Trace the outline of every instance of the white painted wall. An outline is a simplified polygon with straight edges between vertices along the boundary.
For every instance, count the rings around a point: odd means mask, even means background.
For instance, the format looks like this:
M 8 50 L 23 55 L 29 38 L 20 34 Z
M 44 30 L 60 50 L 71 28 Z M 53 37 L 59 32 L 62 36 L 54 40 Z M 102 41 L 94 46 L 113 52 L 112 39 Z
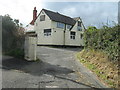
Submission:
M 37 44 L 44 45 L 64 45 L 64 29 L 58 28 L 57 27 L 57 22 L 50 20 L 50 18 L 46 15 L 44 11 L 41 11 L 41 12 L 37 19 L 36 19 L 34 28 L 37 34 L 37 39 L 38 37 Z M 80 38 L 80 33 L 84 33 L 84 29 L 82 25 L 82 31 L 78 31 L 77 28 L 77 22 L 72 29 L 71 31 L 75 31 L 76 33 L 76 38 L 73 40 L 74 39 L 70 39 L 70 30 L 66 29 L 65 34 L 65 45 L 79 46 L 83 46 L 84 45 L 83 41 L 84 40 Z M 51 29 L 52 31 L 51 36 L 44 36 L 44 29 Z M 40 21 L 40 17 L 41 15 L 45 15 L 45 21 Z
M 70 30 L 66 30 L 66 34 L 65 37 L 66 35 L 65 40 L 65 45 L 79 46 L 84 46 L 84 42 L 83 37 L 81 40 L 81 35 L 79 34 L 83 34 L 85 30 L 84 29 L 83 24 L 82 26 L 82 31 L 78 31 L 77 28 L 78 22 L 76 22 L 76 23 L 72 29 L 71 31 L 72 31 L 76 32 L 76 36 L 75 39 L 70 39 Z M 78 21 L 80 21 L 79 19 Z
M 64 29 L 58 28 L 57 27 L 57 22 L 53 21 L 51 21 L 51 27 L 53 32 L 52 33 L 53 37 L 52 35 L 53 39 L 53 45 L 63 45 L 64 41 L 64 36 L 63 38 L 64 33 L 63 35 L 64 31 Z
M 25 39 L 25 43 L 24 47 L 25 51 L 25 59 L 29 61 L 37 60 L 36 59 L 36 48 L 37 44 L 36 40 L 37 42 L 36 37 L 31 37 L 27 35 L 26 35 Z
M 44 36 L 44 29 L 50 29 L 51 27 L 51 22 L 50 18 L 46 15 L 44 11 L 42 11 L 38 17 L 35 22 L 35 24 L 34 28 L 38 36 L 37 37 L 38 39 L 37 44 L 52 44 L 52 37 L 53 39 L 52 35 L 47 37 L 48 36 Z M 45 15 L 45 21 L 40 21 L 40 17 L 41 15 Z

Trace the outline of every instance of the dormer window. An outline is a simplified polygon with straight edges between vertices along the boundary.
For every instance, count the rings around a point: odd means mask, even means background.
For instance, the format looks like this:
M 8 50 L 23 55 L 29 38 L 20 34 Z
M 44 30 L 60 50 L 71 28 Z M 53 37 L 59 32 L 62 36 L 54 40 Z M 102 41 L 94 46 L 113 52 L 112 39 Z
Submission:
M 41 15 L 40 17 L 40 21 L 45 21 L 45 15 Z
M 79 20 L 78 23 L 77 29 L 78 31 L 82 31 L 82 26 L 81 28 L 82 25 L 80 24 L 82 24 Z
M 81 26 L 81 22 L 79 21 L 78 21 L 78 26 L 82 27 Z
M 78 31 L 82 31 L 82 27 L 78 26 L 77 29 Z
M 61 28 L 64 29 L 65 28 L 65 24 L 63 23 L 57 22 L 57 28 Z

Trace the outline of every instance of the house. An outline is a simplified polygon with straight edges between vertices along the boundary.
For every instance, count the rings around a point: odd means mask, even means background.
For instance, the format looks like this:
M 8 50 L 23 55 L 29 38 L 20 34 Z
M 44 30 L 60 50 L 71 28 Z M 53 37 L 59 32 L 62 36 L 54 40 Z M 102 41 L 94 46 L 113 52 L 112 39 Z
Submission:
M 33 14 L 33 20 L 25 27 L 25 31 L 26 33 L 29 32 L 34 32 L 34 23 L 37 17 L 37 12 L 36 7 L 34 7 Z
M 30 24 L 34 26 L 34 30 L 37 35 L 37 45 L 51 45 L 68 46 L 84 46 L 83 35 L 83 34 L 85 30 L 84 24 L 83 23 L 80 17 L 74 18 L 72 18 L 68 16 L 63 15 L 57 12 L 49 11 L 51 10 L 42 9 L 38 15 L 37 17 L 37 13 L 36 6 L 33 11 L 33 19 Z

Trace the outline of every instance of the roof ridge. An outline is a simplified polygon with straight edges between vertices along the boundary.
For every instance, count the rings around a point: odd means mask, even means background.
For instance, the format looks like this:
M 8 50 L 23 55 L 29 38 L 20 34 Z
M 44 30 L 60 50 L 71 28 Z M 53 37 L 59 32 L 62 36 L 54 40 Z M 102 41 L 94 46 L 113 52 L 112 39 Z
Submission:
M 72 18 L 68 16 L 61 14 L 60 13 L 49 10 L 45 9 L 42 9 L 49 17 L 51 20 L 64 23 L 72 25 L 74 25 L 76 21 Z
M 72 17 L 64 15 L 58 12 L 56 12 L 46 9 L 43 8 L 42 10 L 44 10 L 54 13 L 67 17 L 72 18 L 70 19 L 74 19 Z

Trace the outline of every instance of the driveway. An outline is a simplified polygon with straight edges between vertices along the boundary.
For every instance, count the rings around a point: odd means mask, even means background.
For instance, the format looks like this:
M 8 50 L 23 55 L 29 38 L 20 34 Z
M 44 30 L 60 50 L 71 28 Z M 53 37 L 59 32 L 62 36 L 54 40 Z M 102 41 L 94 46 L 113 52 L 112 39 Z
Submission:
M 3 56 L 3 60 L 2 65 L 3 63 L 2 74 L 2 84 L 3 88 L 105 88 L 106 86 L 91 72 L 82 65 L 79 61 L 75 59 L 75 53 L 78 53 L 76 52 L 81 51 L 81 48 L 55 48 L 39 46 L 37 48 L 37 57 L 41 60 L 39 61 L 34 62 L 30 62 L 23 60 L 22 60 L 7 56 Z

